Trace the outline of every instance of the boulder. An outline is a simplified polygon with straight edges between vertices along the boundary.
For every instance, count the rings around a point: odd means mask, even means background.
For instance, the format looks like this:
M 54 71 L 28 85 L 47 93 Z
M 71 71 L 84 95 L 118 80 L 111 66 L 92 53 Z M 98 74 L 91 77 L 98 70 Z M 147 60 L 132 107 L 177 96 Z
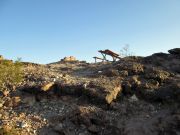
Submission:
M 92 80 L 90 83 L 86 84 L 86 88 L 83 84 L 70 84 L 56 83 L 55 92 L 56 93 L 57 93 L 60 95 L 76 95 L 80 96 L 83 95 L 88 97 L 90 101 L 94 101 L 97 103 L 105 103 L 109 104 L 114 100 L 115 100 L 117 96 L 122 90 L 120 82 L 120 79 L 114 78 L 116 79 L 102 78 L 98 78 L 100 79 Z
M 175 48 L 167 51 L 169 52 L 169 53 L 173 55 L 180 55 L 180 48 Z
M 171 74 L 169 72 L 162 70 L 154 68 L 152 69 L 150 69 L 146 71 L 145 77 L 148 79 L 152 79 L 156 80 L 160 83 L 161 83 L 168 79 L 169 78 Z
M 73 56 L 68 56 L 70 57 L 64 57 L 66 58 L 62 59 L 62 61 L 69 62 L 73 62 L 78 60 Z
M 120 75 L 118 70 L 110 69 L 103 71 L 103 73 L 102 74 L 108 77 L 120 76 L 118 75 Z
M 114 100 L 115 100 L 117 96 L 121 91 L 122 93 L 122 89 L 119 79 L 115 79 L 111 80 L 107 78 L 105 79 L 101 79 L 94 81 L 90 82 L 86 89 L 85 90 L 87 94 L 88 95 L 92 98 L 94 99 L 98 99 L 95 101 L 100 102 L 104 102 L 108 104 L 109 104 Z
M 54 85 L 54 82 L 48 82 L 50 83 L 43 84 L 40 89 L 43 91 L 48 91 L 52 89 Z

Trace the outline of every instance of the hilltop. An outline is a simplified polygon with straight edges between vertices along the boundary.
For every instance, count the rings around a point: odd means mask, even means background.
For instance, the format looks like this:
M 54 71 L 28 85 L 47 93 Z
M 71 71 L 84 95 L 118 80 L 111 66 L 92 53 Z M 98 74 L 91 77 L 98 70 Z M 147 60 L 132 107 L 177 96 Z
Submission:
M 9 92 L 5 93 L 1 93 L 1 101 L 0 105 L 1 109 L 0 121 L 1 127 L 10 130 L 15 128 L 20 134 L 27 135 L 91 135 L 95 134 L 100 135 L 158 135 L 180 135 L 180 51 L 179 47 L 171 50 L 170 49 L 168 54 L 164 53 L 156 53 L 146 57 L 132 56 L 126 57 L 114 62 L 110 62 L 88 63 L 84 61 L 79 61 L 71 56 L 72 61 L 67 57 L 63 60 L 45 65 L 25 62 L 23 64 L 23 70 L 25 74 L 23 82 L 17 85 L 14 90 L 9 89 Z

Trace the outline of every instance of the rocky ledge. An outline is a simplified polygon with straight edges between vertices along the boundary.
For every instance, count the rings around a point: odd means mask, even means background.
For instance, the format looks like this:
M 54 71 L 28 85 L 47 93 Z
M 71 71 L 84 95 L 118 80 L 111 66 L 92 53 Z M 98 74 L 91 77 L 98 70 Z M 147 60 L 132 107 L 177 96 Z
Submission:
M 42 65 L 31 63 L 24 63 L 24 68 L 25 76 L 24 81 L 13 90 L 5 91 L 0 93 L 1 98 L 0 103 L 0 123 L 1 129 L 4 129 L 24 135 L 91 135 L 95 134 L 100 135 L 146 135 L 180 135 L 180 59 L 179 48 L 175 49 L 169 50 L 169 54 L 161 53 L 157 53 L 147 57 L 126 57 L 116 62 L 96 63 L 89 63 L 77 61 L 75 62 L 60 62 Z

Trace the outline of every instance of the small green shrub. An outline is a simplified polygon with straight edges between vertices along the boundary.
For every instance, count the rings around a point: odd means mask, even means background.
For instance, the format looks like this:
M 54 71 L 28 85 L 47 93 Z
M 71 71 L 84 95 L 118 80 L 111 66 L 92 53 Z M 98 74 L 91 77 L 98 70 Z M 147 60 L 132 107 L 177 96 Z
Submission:
M 0 60 L 0 89 L 1 91 L 9 89 L 13 89 L 13 87 L 23 80 L 23 69 L 22 69 L 23 67 L 22 62 L 21 64 L 20 59 L 18 59 L 18 60 L 14 62 L 9 60 Z

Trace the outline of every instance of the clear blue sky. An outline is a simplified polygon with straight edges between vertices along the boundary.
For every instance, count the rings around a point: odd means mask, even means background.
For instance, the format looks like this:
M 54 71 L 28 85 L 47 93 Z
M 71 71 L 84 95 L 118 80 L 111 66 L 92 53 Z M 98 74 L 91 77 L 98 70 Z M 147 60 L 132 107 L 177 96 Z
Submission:
M 146 56 L 156 52 L 167 52 L 167 50 L 171 48 L 180 47 L 180 0 L 0 0 L 0 54 L 4 55 L 6 58 L 13 59 L 21 56 L 24 61 L 28 61 L 42 63 L 47 63 L 57 61 L 63 57 L 71 55 L 76 56 L 78 59 L 92 61 L 92 56 L 98 56 L 97 50 L 102 49 L 110 49 L 118 53 L 125 44 L 129 44 L 131 51 L 138 55 Z

